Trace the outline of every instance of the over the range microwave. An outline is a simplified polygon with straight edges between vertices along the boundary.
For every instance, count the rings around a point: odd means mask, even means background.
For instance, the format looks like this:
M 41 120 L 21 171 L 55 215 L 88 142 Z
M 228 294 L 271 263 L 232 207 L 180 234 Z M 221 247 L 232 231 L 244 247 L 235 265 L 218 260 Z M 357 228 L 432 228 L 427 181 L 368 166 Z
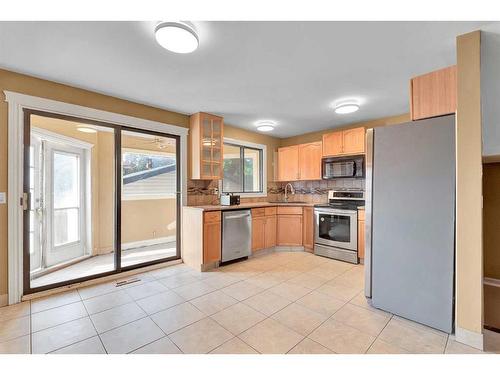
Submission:
M 348 178 L 361 178 L 365 176 L 365 160 L 364 155 L 357 155 L 353 156 L 337 157 L 322 158 L 322 179 Z

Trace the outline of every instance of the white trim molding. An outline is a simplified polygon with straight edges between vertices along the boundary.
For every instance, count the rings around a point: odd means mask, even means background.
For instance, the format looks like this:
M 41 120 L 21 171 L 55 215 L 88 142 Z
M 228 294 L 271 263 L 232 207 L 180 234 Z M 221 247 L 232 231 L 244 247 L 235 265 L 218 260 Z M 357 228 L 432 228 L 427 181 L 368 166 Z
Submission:
M 243 198 L 260 197 L 267 197 L 267 146 L 263 144 L 259 144 L 225 137 L 223 140 L 224 143 L 230 143 L 239 146 L 245 146 L 256 149 L 262 150 L 262 169 L 261 173 L 262 183 L 262 187 L 263 191 L 254 193 L 249 192 L 247 193 L 242 192 L 236 193 Z M 221 178 L 219 181 L 219 192 L 222 193 L 222 185 L 223 181 Z
M 455 341 L 462 343 L 480 350 L 484 350 L 484 338 L 482 333 L 473 332 L 463 328 L 457 326 L 455 329 Z
M 4 90 L 5 100 L 8 104 L 8 223 L 8 303 L 13 304 L 21 301 L 23 290 L 23 214 L 20 202 L 23 192 L 23 145 L 24 109 L 36 110 L 125 126 L 138 129 L 155 131 L 161 133 L 180 136 L 181 158 L 180 170 L 181 176 L 181 201 L 183 206 L 187 204 L 187 137 L 189 129 L 182 127 L 101 110 Z

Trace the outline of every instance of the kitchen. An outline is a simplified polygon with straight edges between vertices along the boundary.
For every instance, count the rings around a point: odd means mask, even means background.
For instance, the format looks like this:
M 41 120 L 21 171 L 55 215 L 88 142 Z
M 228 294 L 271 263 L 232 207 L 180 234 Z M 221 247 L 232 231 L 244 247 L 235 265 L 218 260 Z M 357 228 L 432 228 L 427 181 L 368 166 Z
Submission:
M 483 325 L 481 305 L 466 301 L 482 299 L 482 261 L 471 244 L 464 252 L 464 238 L 477 238 L 477 220 L 468 219 L 471 212 L 479 213 L 477 205 L 465 208 L 467 192 L 461 185 L 469 182 L 477 193 L 477 177 L 464 156 L 472 139 L 480 144 L 477 117 L 465 119 L 460 114 L 477 111 L 477 101 L 471 100 L 470 86 L 476 87 L 480 31 L 471 31 L 474 25 L 443 25 L 443 45 L 435 47 L 436 61 L 396 73 L 390 81 L 382 74 L 363 78 L 380 88 L 387 84 L 384 100 L 370 104 L 369 95 L 344 96 L 351 81 L 340 82 L 334 97 L 319 89 L 293 100 L 282 100 L 289 108 L 311 97 L 312 107 L 329 97 L 319 116 L 309 109 L 310 121 L 301 114 L 280 117 L 269 109 L 280 95 L 255 94 L 255 103 L 267 110 L 250 115 L 219 109 L 218 103 L 230 103 L 215 96 L 201 102 L 186 89 L 176 100 L 193 102 L 174 113 L 63 85 L 87 110 L 98 104 L 109 113 L 94 112 L 102 117 L 75 118 L 78 109 L 64 104 L 64 91 L 56 91 L 58 83 L 4 70 L 0 71 L 8 107 L 9 144 L 22 144 L 22 118 L 14 112 L 31 100 L 31 106 L 44 109 L 43 105 L 70 115 L 76 129 L 106 137 L 109 154 L 102 163 L 107 163 L 109 173 L 101 167 L 99 178 L 112 188 L 100 199 L 109 225 L 109 268 L 106 272 L 22 292 L 20 255 L 10 241 L 4 252 L 9 254 L 8 293 L 1 288 L 2 304 L 31 307 L 27 316 L 35 322 L 27 331 L 0 341 L 0 349 L 22 339 L 23 350 L 34 353 L 94 351 L 112 353 L 283 353 L 298 354 L 329 353 L 467 353 L 493 350 L 485 341 L 494 336 L 494 325 Z M 86 335 L 56 344 L 44 336 L 78 320 L 86 320 Z M 224 36 L 232 34 L 226 31 L 233 26 L 243 36 L 251 26 L 260 33 L 278 26 L 269 23 L 240 25 L 208 22 Z M 131 267 L 121 260 L 132 245 L 154 259 L 139 260 Z M 119 160 L 127 153 L 140 162 L 127 164 L 127 181 L 121 181 Z M 123 215 L 123 209 L 135 199 L 149 206 Z M 135 146 L 120 146 L 134 126 L 137 130 Z M 123 239 L 141 224 L 147 237 Z M 286 22 L 279 26 L 299 34 L 305 26 Z M 58 311 L 74 304 L 83 308 L 66 316 Z M 22 181 L 9 173 L 11 186 L 22 188 Z M 170 191 L 154 191 L 161 181 L 168 181 Z M 173 27 L 169 22 L 154 26 L 157 42 L 162 27 Z M 309 25 L 313 34 L 333 25 Z M 153 208 L 161 211 L 162 223 L 152 217 Z M 167 256 L 154 254 L 167 242 Z M 230 77 L 218 94 L 230 92 Z M 122 191 L 133 189 L 136 196 L 123 198 Z M 134 219 L 130 227 L 121 227 L 121 219 Z M 9 146 L 9 158 L 21 149 Z M 88 225 L 90 238 L 99 225 Z M 181 56 L 199 61 L 195 52 Z M 159 205 L 160 199 L 170 202 L 168 208 Z M 460 130 L 468 126 L 472 129 L 466 136 Z M 378 67 L 387 74 L 387 61 Z M 274 70 L 266 66 L 267 79 Z M 375 31 L 386 35 L 385 26 Z M 73 266 L 62 265 L 55 273 Z M 108 114 L 123 111 L 123 117 Z M 23 91 L 23 85 L 36 88 Z M 90 149 L 98 147 L 79 142 Z M 185 31 L 195 30 L 182 24 Z
M 271 251 L 305 251 L 321 256 L 355 264 L 367 264 L 365 294 L 368 299 L 375 295 L 376 306 L 448 332 L 452 332 L 453 264 L 453 204 L 454 184 L 453 131 L 456 106 L 456 67 L 452 66 L 411 79 L 411 122 L 388 127 L 392 129 L 400 128 L 402 133 L 394 135 L 390 142 L 375 148 L 373 134 L 385 131 L 376 128 L 354 127 L 322 134 L 321 141 L 278 148 L 274 154 L 280 197 L 266 202 L 245 202 L 231 192 L 220 196 L 221 205 L 186 206 L 183 210 L 183 262 L 199 270 L 206 271 L 239 259 L 244 259 Z M 418 288 L 423 296 L 419 303 L 424 303 L 421 281 L 417 276 L 405 278 L 405 273 L 412 272 L 421 273 L 432 261 L 441 280 L 429 286 L 427 294 L 436 295 L 441 285 L 444 289 L 440 298 L 431 297 L 423 310 L 431 310 L 433 315 L 444 308 L 443 319 L 439 322 L 418 315 L 414 307 L 407 313 L 400 307 L 408 304 L 401 295 L 397 304 L 378 303 L 379 289 L 388 290 L 391 284 L 390 280 L 377 281 L 371 286 L 372 276 L 378 278 L 389 269 L 379 271 L 379 259 L 371 256 L 372 225 L 388 220 L 391 214 L 387 202 L 371 206 L 379 201 L 371 196 L 372 190 L 387 192 L 396 207 L 413 204 L 432 211 L 443 198 L 438 194 L 438 202 L 429 199 L 441 183 L 434 176 L 440 173 L 439 167 L 452 174 L 441 173 L 446 189 L 440 194 L 450 198 L 442 208 L 447 214 L 442 218 L 444 238 L 437 238 L 425 245 L 418 238 L 439 227 L 441 222 L 433 223 L 428 229 L 417 223 L 426 221 L 426 211 L 412 219 L 415 224 L 400 225 L 398 232 L 402 239 L 417 238 L 414 244 L 406 243 L 408 260 L 416 249 L 425 246 L 430 254 L 437 251 L 446 253 L 442 259 L 425 259 L 422 251 L 419 257 L 422 269 L 417 269 L 416 262 L 399 276 L 400 284 L 407 283 L 403 295 L 415 295 Z M 202 165 L 208 158 L 193 156 L 191 168 L 196 179 L 221 179 L 225 168 L 215 169 L 224 162 L 224 152 L 217 145 L 223 145 L 223 119 L 202 113 L 191 116 L 192 150 L 200 150 L 199 155 L 211 155 L 212 173 L 208 176 L 203 175 Z M 447 165 L 426 168 L 431 158 L 415 162 L 412 178 L 406 178 L 407 184 L 400 181 L 411 161 L 422 154 L 447 161 Z M 318 191 L 308 188 L 296 200 L 294 183 L 333 187 Z M 392 261 L 391 268 L 400 270 L 403 266 L 395 254 L 380 255 L 385 268 Z M 349 113 L 359 109 L 357 103 L 342 103 L 334 110 L 338 113 Z M 409 135 L 409 144 L 404 144 L 404 132 L 418 128 L 428 128 L 430 133 Z M 377 155 L 379 162 L 374 162 L 374 148 L 381 153 L 398 145 L 402 148 L 399 154 Z M 443 137 L 449 142 L 433 145 L 428 141 L 438 137 L 436 130 L 446 129 L 448 134 Z M 423 181 L 412 203 L 407 201 L 413 185 L 418 180 Z M 387 237 L 375 245 L 383 248 L 396 239 L 388 233 L 382 233 Z M 212 129 L 202 135 L 199 129 L 210 121 Z M 391 165 L 391 160 L 405 159 L 407 164 Z M 407 155 L 411 145 L 416 148 L 413 155 Z M 420 145 L 414 144 L 417 139 L 427 140 Z M 370 211 L 366 220 L 365 203 Z M 366 247 L 370 250 L 367 259 L 365 253 Z M 400 186 L 391 189 L 399 180 Z M 389 294 L 394 295 L 400 287 Z M 373 179 L 378 187 L 373 188 Z

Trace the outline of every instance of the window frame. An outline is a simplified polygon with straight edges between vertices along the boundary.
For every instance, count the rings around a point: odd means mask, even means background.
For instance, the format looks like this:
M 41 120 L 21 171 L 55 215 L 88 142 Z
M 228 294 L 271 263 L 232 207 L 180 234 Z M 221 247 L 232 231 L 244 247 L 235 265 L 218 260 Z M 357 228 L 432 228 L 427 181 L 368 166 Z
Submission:
M 229 138 L 224 137 L 223 141 L 223 145 L 227 144 L 236 147 L 240 147 L 240 157 L 245 148 L 255 150 L 261 151 L 260 169 L 261 191 L 257 192 L 223 192 L 223 178 L 219 180 L 219 193 L 231 193 L 239 195 L 242 197 L 267 197 L 267 147 L 266 145 L 243 141 L 235 139 Z M 244 183 L 244 174 L 242 170 L 243 185 Z M 222 174 L 224 173 L 222 165 Z M 224 161 L 224 155 L 222 155 L 223 159 Z M 242 164 L 242 169 L 244 166 Z M 244 190 L 244 184 L 243 187 Z

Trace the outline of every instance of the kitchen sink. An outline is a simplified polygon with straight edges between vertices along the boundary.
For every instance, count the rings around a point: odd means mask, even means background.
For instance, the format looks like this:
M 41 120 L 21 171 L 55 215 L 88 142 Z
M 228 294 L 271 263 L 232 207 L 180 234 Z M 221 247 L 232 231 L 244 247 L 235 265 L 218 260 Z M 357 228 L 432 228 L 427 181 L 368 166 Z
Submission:
M 302 201 L 292 201 L 288 202 L 282 201 L 271 201 L 267 203 L 276 204 L 303 204 L 308 202 Z

